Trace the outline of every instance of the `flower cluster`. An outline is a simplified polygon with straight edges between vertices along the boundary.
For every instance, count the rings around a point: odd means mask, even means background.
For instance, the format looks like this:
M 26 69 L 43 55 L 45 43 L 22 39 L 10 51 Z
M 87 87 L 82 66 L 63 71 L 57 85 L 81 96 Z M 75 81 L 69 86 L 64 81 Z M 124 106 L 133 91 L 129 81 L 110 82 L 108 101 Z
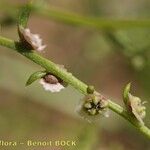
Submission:
M 82 117 L 88 121 L 90 122 L 95 121 L 99 119 L 99 115 L 103 115 L 103 116 L 107 117 L 109 116 L 108 111 L 108 101 L 102 96 L 98 94 L 92 93 L 94 94 L 89 94 L 85 96 L 82 100 L 80 105 L 79 106 L 77 111 L 78 111 L 81 116 Z

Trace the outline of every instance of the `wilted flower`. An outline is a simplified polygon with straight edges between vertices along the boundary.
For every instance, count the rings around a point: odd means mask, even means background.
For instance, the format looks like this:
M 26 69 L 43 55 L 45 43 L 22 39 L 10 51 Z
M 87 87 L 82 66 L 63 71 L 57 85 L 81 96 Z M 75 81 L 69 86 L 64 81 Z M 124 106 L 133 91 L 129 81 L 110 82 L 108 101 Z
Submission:
M 58 92 L 65 88 L 62 82 L 62 80 L 61 82 L 58 78 L 51 74 L 48 74 L 41 79 L 40 80 L 40 84 L 42 84 L 44 89 L 47 91 L 56 92 Z
M 23 27 L 19 27 L 19 34 L 21 42 L 28 48 L 34 50 L 36 50 L 40 52 L 44 50 L 46 47 L 46 45 L 42 45 L 42 40 L 38 34 L 33 34 L 29 31 L 31 30 L 27 28 L 24 29 Z
M 143 119 L 144 119 L 146 115 L 146 110 L 145 112 L 146 108 L 144 105 L 145 102 L 142 102 L 140 98 L 132 95 L 129 93 L 129 101 L 128 102 L 129 108 L 132 112 L 133 114 L 140 123 L 144 124 Z
M 59 83 L 53 84 L 47 82 L 46 80 L 42 79 L 40 80 L 40 84 L 42 84 L 44 89 L 47 91 L 56 92 L 58 92 L 62 90 L 63 88 L 64 90 L 64 86 L 63 85 Z
M 140 98 L 132 95 L 130 92 L 130 87 L 131 85 L 129 84 L 125 87 L 124 92 L 124 98 L 123 96 L 124 102 L 128 112 L 132 114 L 141 124 L 144 124 L 143 119 L 145 118 L 146 114 L 146 107 L 144 105 L 145 102 L 142 102 Z
M 78 107 L 77 110 L 80 115 L 85 119 L 90 122 L 95 121 L 99 119 L 100 115 L 102 115 L 106 117 L 108 117 L 109 116 L 108 111 L 108 102 L 103 96 L 93 93 L 95 94 L 89 94 L 84 97 L 81 101 L 81 102 Z
M 48 73 L 40 79 L 40 84 L 42 84 L 44 89 L 47 91 L 56 92 L 58 92 L 65 88 L 67 85 L 67 83 L 63 81 L 63 80 L 56 76 L 50 73 Z M 66 70 L 64 67 L 64 65 L 58 65 L 60 68 Z

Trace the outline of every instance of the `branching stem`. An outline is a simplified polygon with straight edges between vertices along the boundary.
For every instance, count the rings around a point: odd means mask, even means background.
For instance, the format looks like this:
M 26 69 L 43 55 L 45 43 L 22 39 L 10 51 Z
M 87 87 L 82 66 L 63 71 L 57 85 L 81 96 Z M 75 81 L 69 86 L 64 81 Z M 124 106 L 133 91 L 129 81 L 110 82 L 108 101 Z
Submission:
M 71 85 L 76 89 L 83 94 L 87 95 L 87 89 L 88 85 L 76 78 L 72 73 L 68 72 L 63 69 L 61 69 L 58 65 L 47 59 L 39 55 L 33 51 L 27 50 L 20 42 L 16 42 L 10 39 L 5 38 L 1 36 L 0 37 L 0 45 L 11 49 L 14 50 L 32 61 L 44 68 L 48 71 L 64 80 L 67 83 Z M 124 27 L 124 22 L 114 22 L 110 21 L 98 22 L 90 19 L 86 19 L 78 16 L 67 16 L 66 14 L 62 14 L 53 11 L 47 10 L 48 11 L 42 12 L 46 15 L 65 21 L 72 23 L 84 25 L 87 25 L 95 27 L 118 27 Z M 150 139 L 150 129 L 143 124 L 139 124 L 137 120 L 131 116 L 128 112 L 119 105 L 110 100 L 108 100 L 109 104 L 109 109 L 110 109 L 121 116 L 137 128 L 141 133 L 145 135 Z M 22 10 L 19 17 L 19 25 L 25 27 L 26 27 L 31 9 L 30 4 L 27 4 Z M 133 22 L 133 25 L 139 25 L 142 23 L 140 22 Z M 149 25 L 150 21 L 143 23 L 142 24 L 142 25 Z M 132 22 L 128 23 L 130 24 L 126 23 L 126 26 L 131 25 L 132 25 Z
M 22 55 L 26 57 L 37 64 L 44 68 L 48 71 L 61 78 L 66 82 L 73 86 L 73 87 L 79 91 L 84 94 L 87 94 L 87 88 L 88 86 L 84 83 L 78 79 L 70 73 L 62 69 L 61 70 L 59 66 L 58 68 L 58 65 L 47 59 L 39 55 L 33 51 L 26 50 L 20 43 L 0 36 L 0 45 L 11 49 L 14 50 Z M 138 129 L 139 131 L 150 139 L 150 129 L 144 125 L 139 125 L 137 121 L 132 118 L 126 111 L 125 109 L 124 109 L 119 105 L 110 100 L 109 101 L 109 108 L 116 113 L 121 116 L 128 121 Z

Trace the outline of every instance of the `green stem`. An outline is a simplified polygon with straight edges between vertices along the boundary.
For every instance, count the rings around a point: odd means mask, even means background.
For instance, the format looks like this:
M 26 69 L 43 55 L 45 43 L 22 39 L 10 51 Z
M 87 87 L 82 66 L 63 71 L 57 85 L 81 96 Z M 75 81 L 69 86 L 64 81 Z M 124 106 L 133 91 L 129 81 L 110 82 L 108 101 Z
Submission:
M 137 18 L 139 19 L 118 19 L 104 18 L 96 17 L 82 16 L 76 13 L 64 11 L 61 11 L 55 8 L 49 7 L 45 7 L 41 6 L 37 8 L 34 6 L 34 2 L 32 5 L 30 3 L 30 9 L 34 11 L 38 14 L 47 18 L 64 23 L 76 26 L 81 26 L 90 27 L 98 29 L 106 29 L 104 28 L 111 29 L 130 28 L 140 27 L 141 28 L 150 28 L 150 19 L 144 18 L 146 19 Z M 20 9 L 20 5 L 14 5 L 12 6 L 8 4 L 6 8 L 6 4 L 2 4 L 4 3 L 0 4 L 0 7 L 2 11 L 6 11 L 12 13 L 18 9 L 19 7 Z
M 44 58 L 41 56 L 37 54 L 32 51 L 26 50 L 17 42 L 5 38 L 0 36 L 0 45 L 3 45 L 4 46 L 15 50 L 26 57 L 42 67 L 61 78 L 65 81 L 71 85 L 75 88 L 79 89 L 81 93 L 82 92 L 84 94 L 86 93 L 87 85 L 82 82 L 73 76 L 72 74 L 65 71 L 63 70 L 65 69 L 60 69 L 60 67 L 49 60 Z
M 66 82 L 73 86 L 75 88 L 79 91 L 83 93 L 83 94 L 87 94 L 87 88 L 88 86 L 84 83 L 78 79 L 70 73 L 62 69 L 61 70 L 59 66 L 58 68 L 58 65 L 43 57 L 37 54 L 33 51 L 30 51 L 23 48 L 20 43 L 14 41 L 0 36 L 0 45 L 11 49 L 14 50 L 22 55 L 26 57 L 37 64 L 44 68 L 48 71 L 61 78 Z M 145 135 L 149 138 L 150 138 L 150 129 L 148 128 L 144 125 L 140 125 L 134 120 L 130 116 L 121 106 L 115 103 L 110 100 L 109 101 L 109 107 L 110 109 L 118 114 L 127 120 L 137 128 L 141 133 Z
M 85 26 L 94 28 L 99 29 L 107 28 L 108 29 L 117 29 L 122 28 L 145 27 L 149 28 L 150 26 L 150 19 L 137 19 L 139 20 L 131 19 L 122 19 L 120 20 L 108 18 L 92 17 L 81 16 L 81 15 L 74 13 L 70 12 L 62 11 L 56 9 L 45 7 L 37 9 L 35 9 L 36 12 L 41 15 L 54 20 L 57 21 L 63 22 L 64 23 L 73 25 L 78 26 Z M 34 9 L 34 6 L 33 7 Z

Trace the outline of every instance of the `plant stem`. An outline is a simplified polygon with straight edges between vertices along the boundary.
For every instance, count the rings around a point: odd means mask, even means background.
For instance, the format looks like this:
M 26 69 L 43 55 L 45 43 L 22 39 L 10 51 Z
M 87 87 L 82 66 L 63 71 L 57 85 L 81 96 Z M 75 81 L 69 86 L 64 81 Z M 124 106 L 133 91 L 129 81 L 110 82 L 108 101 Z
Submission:
M 31 60 L 47 70 L 48 71 L 49 71 L 62 79 L 73 86 L 78 89 L 84 94 L 86 93 L 87 85 L 82 82 L 76 78 L 70 73 L 67 72 L 60 68 L 60 67 L 49 60 L 44 58 L 41 56 L 35 53 L 34 52 L 34 51 L 25 50 L 24 47 L 22 47 L 19 43 L 9 39 L 4 38 L 0 36 L 0 45 L 2 45 L 9 48 L 16 50 L 18 52 Z
M 87 94 L 87 88 L 88 86 L 84 83 L 78 79 L 70 73 L 61 68 L 56 64 L 45 58 L 37 54 L 33 51 L 26 50 L 20 43 L 0 36 L 0 45 L 11 49 L 16 51 L 17 52 L 26 57 L 37 64 L 44 68 L 48 71 L 59 77 L 71 85 L 79 91 L 83 93 L 83 94 Z M 109 101 L 109 107 L 110 109 L 118 114 L 135 126 L 141 133 L 145 135 L 149 138 L 150 138 L 150 129 L 148 128 L 144 125 L 140 125 L 134 120 L 130 116 L 121 106 L 117 104 L 110 100 Z
M 54 9 L 50 7 L 42 7 L 38 9 L 35 9 L 35 12 L 41 15 L 54 20 L 57 21 L 63 22 L 64 23 L 73 25 L 78 26 L 85 26 L 94 28 L 99 29 L 112 29 L 129 28 L 142 27 L 149 28 L 150 26 L 150 19 L 137 19 L 139 20 L 131 19 L 122 19 L 120 20 L 108 18 L 89 17 L 83 16 L 80 15 L 75 13 L 63 11 L 57 10 L 56 8 Z M 33 9 L 34 11 L 34 7 L 33 5 Z
M 30 4 L 30 9 L 36 13 L 47 18 L 54 19 L 52 20 L 58 21 L 63 23 L 72 25 L 77 26 L 81 26 L 90 27 L 98 29 L 118 29 L 133 28 L 137 27 L 142 28 L 150 28 L 150 19 L 146 18 L 142 19 L 141 18 L 135 19 L 119 19 L 103 18 L 97 17 L 83 16 L 79 14 L 67 11 L 61 11 L 58 9 L 50 7 L 45 7 L 41 6 L 37 8 L 34 6 L 34 2 L 33 4 Z M 0 3 L 0 8 L 2 11 L 6 11 L 10 13 L 15 13 L 13 12 L 17 10 L 22 6 L 20 5 L 9 5 L 8 3 L 6 8 L 6 4 Z

